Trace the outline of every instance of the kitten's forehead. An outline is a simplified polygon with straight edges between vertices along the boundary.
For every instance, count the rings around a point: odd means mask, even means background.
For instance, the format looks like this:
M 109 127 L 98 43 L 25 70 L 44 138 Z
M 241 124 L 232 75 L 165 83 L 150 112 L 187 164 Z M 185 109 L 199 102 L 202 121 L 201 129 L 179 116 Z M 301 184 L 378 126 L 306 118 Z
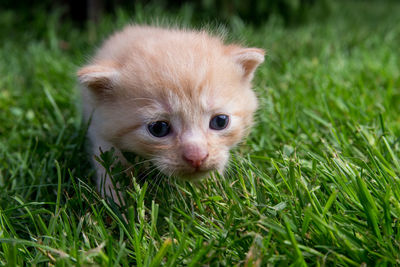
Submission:
M 210 113 L 221 112 L 225 110 L 229 110 L 236 103 L 234 103 L 240 93 L 238 93 L 239 89 L 218 84 L 209 83 L 209 81 L 200 81 L 195 84 L 186 84 L 187 87 L 178 89 L 174 88 L 162 88 L 157 96 L 158 107 L 171 114 L 178 114 L 183 117 L 195 117 L 206 114 L 209 115 Z
M 203 62 L 199 62 L 196 66 L 189 64 L 185 67 L 180 66 L 170 67 L 159 64 L 148 72 L 142 73 L 142 77 L 147 76 L 140 84 L 136 84 L 132 89 L 132 83 L 128 83 L 128 87 L 131 86 L 131 97 L 137 98 L 152 99 L 156 101 L 143 101 L 143 105 L 149 105 L 155 108 L 162 109 L 166 112 L 171 113 L 177 113 L 181 112 L 188 113 L 206 113 L 214 109 L 219 109 L 229 104 L 236 95 L 240 95 L 241 86 L 240 81 L 234 74 L 234 70 L 228 66 L 219 67 L 208 63 L 205 59 Z
M 231 56 L 227 55 L 224 48 L 219 40 L 199 38 L 204 36 L 191 35 L 185 36 L 186 40 L 181 40 L 176 38 L 164 43 L 158 42 L 153 42 L 144 48 L 139 46 L 126 56 L 122 65 L 123 76 L 128 84 L 154 92 L 163 94 L 162 90 L 174 91 L 177 96 L 193 98 L 201 94 L 203 89 L 211 88 L 222 83 L 227 84 L 238 81 L 241 76 L 241 69 L 233 61 Z

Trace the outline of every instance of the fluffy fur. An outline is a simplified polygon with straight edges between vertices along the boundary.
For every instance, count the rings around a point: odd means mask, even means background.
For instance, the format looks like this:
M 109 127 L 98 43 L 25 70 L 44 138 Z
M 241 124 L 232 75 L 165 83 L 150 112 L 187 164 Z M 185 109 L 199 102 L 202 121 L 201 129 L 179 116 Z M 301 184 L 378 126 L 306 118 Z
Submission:
M 114 147 L 121 163 L 128 164 L 120 151 L 130 151 L 149 159 L 163 174 L 189 179 L 195 179 L 206 176 L 211 170 L 223 171 L 229 157 L 229 150 L 241 140 L 251 125 L 253 114 L 257 107 L 257 101 L 254 93 L 251 89 L 251 82 L 255 69 L 264 59 L 264 50 L 256 48 L 246 48 L 236 45 L 225 45 L 222 40 L 203 31 L 195 31 L 159 28 L 147 26 L 129 26 L 110 37 L 97 52 L 89 64 L 77 72 L 82 89 L 84 116 L 87 121 L 91 118 L 88 134 L 92 145 L 91 153 L 98 156 L 100 149 L 104 151 Z M 148 123 L 161 120 L 169 122 L 171 126 L 171 134 L 161 138 L 153 137 L 148 130 Z M 225 130 L 214 130 L 209 127 L 210 119 L 217 114 L 225 114 L 229 116 L 229 124 Z M 114 193 L 111 182 L 100 165 L 94 162 L 97 174 L 97 183 L 100 188 L 104 177 L 107 192 Z M 195 167 L 184 157 L 201 157 L 201 164 Z

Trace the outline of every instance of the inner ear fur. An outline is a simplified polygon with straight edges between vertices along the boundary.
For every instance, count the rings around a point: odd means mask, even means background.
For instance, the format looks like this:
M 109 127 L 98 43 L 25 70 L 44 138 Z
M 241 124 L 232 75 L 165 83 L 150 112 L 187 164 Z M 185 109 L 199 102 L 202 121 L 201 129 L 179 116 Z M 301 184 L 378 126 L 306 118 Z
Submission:
M 245 80 L 250 80 L 253 78 L 255 70 L 260 64 L 264 62 L 264 58 L 265 52 L 263 49 L 257 48 L 244 48 L 236 46 L 231 46 L 228 48 L 228 52 L 232 55 L 235 62 L 241 66 L 243 70 L 243 76 Z
M 119 74 L 117 70 L 113 67 L 104 65 L 97 64 L 93 65 L 89 65 L 82 68 L 78 70 L 77 75 L 80 83 L 88 88 L 94 92 L 94 93 L 101 94 L 108 90 L 111 90 L 115 84 L 118 78 Z

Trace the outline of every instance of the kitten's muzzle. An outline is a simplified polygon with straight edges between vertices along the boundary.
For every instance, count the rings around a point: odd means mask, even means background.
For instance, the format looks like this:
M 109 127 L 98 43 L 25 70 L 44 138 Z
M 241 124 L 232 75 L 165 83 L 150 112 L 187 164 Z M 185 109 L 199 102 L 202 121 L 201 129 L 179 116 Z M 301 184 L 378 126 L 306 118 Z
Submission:
M 182 156 L 183 160 L 191 166 L 197 169 L 205 162 L 209 155 L 207 149 L 198 146 L 193 144 L 194 145 L 187 145 L 184 147 Z
M 183 154 L 183 159 L 189 164 L 193 167 L 197 169 L 202 165 L 207 158 L 208 157 L 208 153 L 204 158 L 194 159 L 190 159 L 186 157 Z

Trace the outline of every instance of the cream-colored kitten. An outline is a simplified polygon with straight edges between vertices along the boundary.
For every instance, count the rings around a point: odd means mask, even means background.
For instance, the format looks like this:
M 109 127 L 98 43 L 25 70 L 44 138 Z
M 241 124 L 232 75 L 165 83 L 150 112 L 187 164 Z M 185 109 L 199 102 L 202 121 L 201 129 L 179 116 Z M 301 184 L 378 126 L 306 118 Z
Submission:
M 206 176 L 211 170 L 223 171 L 229 157 L 229 150 L 241 140 L 252 123 L 252 117 L 257 105 L 256 97 L 251 88 L 251 81 L 256 67 L 264 61 L 264 51 L 257 48 L 244 48 L 237 45 L 225 45 L 220 38 L 211 36 L 204 31 L 196 31 L 160 28 L 147 26 L 129 26 L 110 37 L 97 52 L 89 64 L 77 71 L 82 88 L 84 115 L 86 120 L 92 119 L 88 132 L 92 147 L 92 154 L 97 155 L 114 147 L 117 155 L 122 163 L 128 165 L 121 152 L 126 151 L 133 152 L 150 160 L 163 174 L 188 179 L 195 179 Z M 116 196 L 112 184 L 101 165 L 94 160 L 97 176 L 98 190 L 104 184 L 108 195 Z

